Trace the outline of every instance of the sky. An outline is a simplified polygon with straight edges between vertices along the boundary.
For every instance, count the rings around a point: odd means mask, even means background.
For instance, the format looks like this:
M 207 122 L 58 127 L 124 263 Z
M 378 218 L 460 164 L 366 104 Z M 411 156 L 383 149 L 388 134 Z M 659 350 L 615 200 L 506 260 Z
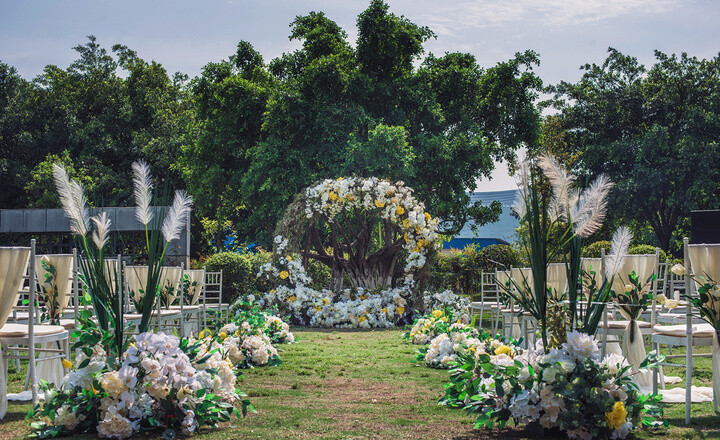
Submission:
M 77 58 L 71 47 L 87 42 L 86 35 L 95 35 L 105 48 L 121 43 L 136 51 L 141 58 L 162 63 L 169 73 L 180 72 L 196 77 L 206 63 L 225 59 L 233 53 L 239 40 L 249 40 L 267 61 L 299 47 L 298 41 L 289 41 L 290 24 L 295 17 L 313 11 L 322 11 L 346 30 L 352 43 L 357 37 L 356 18 L 369 4 L 369 0 L 264 0 L 63 0 L 0 0 L 0 61 L 14 66 L 23 77 L 31 80 L 49 63 L 65 68 Z M 481 66 L 488 67 L 512 57 L 516 52 L 532 49 L 540 54 L 541 65 L 535 71 L 546 84 L 578 80 L 581 75 L 580 66 L 586 63 L 602 63 L 610 46 L 638 58 L 645 66 L 653 63 L 655 49 L 668 53 L 684 53 L 701 58 L 716 57 L 720 51 L 720 1 L 714 0 L 386 0 L 392 12 L 433 30 L 438 38 L 426 42 L 425 51 L 440 55 L 448 51 L 473 53 Z M 478 191 L 510 189 L 515 184 L 503 164 L 498 164 L 491 180 L 478 181 Z

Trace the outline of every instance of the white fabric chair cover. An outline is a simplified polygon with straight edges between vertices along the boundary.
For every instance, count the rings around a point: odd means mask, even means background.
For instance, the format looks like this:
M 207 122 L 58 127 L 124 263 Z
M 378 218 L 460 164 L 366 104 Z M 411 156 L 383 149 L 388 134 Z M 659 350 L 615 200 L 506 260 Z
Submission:
M 710 282 L 711 279 L 716 283 L 720 283 L 720 245 L 716 244 L 692 244 L 688 246 L 688 255 L 693 273 L 696 277 L 701 276 L 705 279 L 700 282 Z M 717 328 L 713 335 L 712 363 L 713 371 L 713 382 L 714 408 L 715 412 L 720 413 L 720 346 L 718 342 Z M 697 282 L 693 281 L 696 290 L 698 287 Z
M 205 270 L 202 269 L 198 270 L 187 270 L 182 273 L 188 276 L 190 284 L 188 296 L 191 296 L 191 305 L 196 305 L 199 301 L 200 297 L 205 281 Z M 193 286 L 194 282 L 196 284 Z
M 512 279 L 516 282 L 518 286 L 524 286 L 524 280 L 526 280 L 531 292 L 534 291 L 533 280 L 534 280 L 532 270 L 531 268 L 511 268 L 511 275 Z M 528 295 L 528 292 L 520 292 L 524 295 Z
M 183 271 L 181 267 L 162 267 L 160 273 L 159 282 L 161 289 L 161 294 L 164 295 L 166 302 L 169 305 L 173 303 L 180 293 L 181 282 L 181 278 Z
M 71 294 L 74 265 L 74 255 L 54 255 L 36 256 L 35 270 L 40 288 L 39 293 L 46 299 L 45 303 L 53 324 L 58 323 L 63 310 L 67 306 L 68 300 Z M 46 361 L 38 361 L 37 374 L 38 380 L 44 380 L 57 386 L 61 384 L 65 373 L 61 358 L 56 358 Z M 47 271 L 43 268 L 41 262 L 42 258 L 55 267 L 56 277 L 51 284 L 45 283 Z M 57 287 L 57 310 L 53 306 L 50 296 L 54 287 Z M 53 343 L 43 344 L 43 349 L 59 349 L 57 343 Z M 54 353 L 40 352 L 39 358 L 50 357 Z
M 628 320 L 628 324 L 623 335 L 622 345 L 623 353 L 629 363 L 632 367 L 633 377 L 634 381 L 641 387 L 652 386 L 652 372 L 648 369 L 640 370 L 638 367 L 647 355 L 644 342 L 644 338 L 637 323 L 631 320 L 630 316 L 621 306 L 617 308 L 626 320 Z M 613 280 L 612 289 L 615 293 L 625 292 L 625 286 L 629 281 L 630 274 L 634 271 L 638 278 L 640 283 L 644 283 L 652 274 L 656 272 L 658 265 L 658 257 L 654 254 L 650 255 L 627 255 L 624 263 Z M 631 332 L 634 336 L 631 342 Z
M 8 248 L 0 248 L 0 290 L 0 323 L 0 328 L 4 326 L 11 311 L 18 301 L 19 293 L 18 293 L 22 283 L 22 278 L 26 273 L 31 251 L 30 248 L 22 247 L 16 247 Z M 7 390 L 5 362 L 2 356 L 2 350 L 0 350 L 0 419 L 4 418 L 7 411 Z
M 595 281 L 596 287 L 599 288 L 602 283 L 602 275 L 601 271 L 602 259 L 600 258 L 581 258 L 581 266 L 583 271 L 592 276 Z M 591 273 L 591 269 L 595 273 L 593 274 Z M 583 276 L 583 281 L 585 284 L 585 279 Z
M 52 255 L 36 256 L 36 263 L 35 267 L 38 283 L 40 287 L 39 294 L 48 300 L 53 288 L 57 287 L 57 302 L 59 307 L 56 311 L 49 301 L 45 301 L 50 315 L 53 320 L 60 318 L 62 311 L 66 306 L 71 295 L 73 271 L 74 267 L 74 257 L 71 253 L 66 255 Z M 56 276 L 52 284 L 45 283 L 47 271 L 42 266 L 42 262 L 43 257 L 50 264 L 55 267 Z
M 148 266 L 126 266 L 125 271 L 125 276 L 129 291 L 135 301 L 140 301 L 142 297 L 140 290 L 144 292 L 148 273 Z
M 548 265 L 547 276 L 547 284 L 552 290 L 552 295 L 557 299 L 561 298 L 564 293 L 568 290 L 567 270 L 565 263 L 552 263 Z

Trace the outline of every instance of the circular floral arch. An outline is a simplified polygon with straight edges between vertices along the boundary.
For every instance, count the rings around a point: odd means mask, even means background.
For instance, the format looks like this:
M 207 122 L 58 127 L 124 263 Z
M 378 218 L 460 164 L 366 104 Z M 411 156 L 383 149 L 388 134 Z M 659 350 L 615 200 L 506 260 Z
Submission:
M 329 266 L 333 275 L 333 290 L 340 290 L 346 278 L 355 287 L 375 289 L 387 287 L 392 277 L 397 260 L 401 250 L 407 250 L 404 285 L 411 288 L 414 283 L 414 273 L 425 265 L 428 255 L 435 248 L 437 241 L 437 220 L 425 211 L 425 206 L 414 197 L 411 189 L 402 182 L 392 182 L 376 178 L 342 177 L 337 179 L 326 179 L 305 189 L 287 209 L 276 230 L 275 251 L 281 266 L 277 274 L 282 278 L 294 277 L 292 269 L 297 267 L 299 262 L 293 262 L 291 253 L 297 252 L 302 255 L 304 265 L 311 258 Z M 291 280 L 302 283 L 302 278 Z

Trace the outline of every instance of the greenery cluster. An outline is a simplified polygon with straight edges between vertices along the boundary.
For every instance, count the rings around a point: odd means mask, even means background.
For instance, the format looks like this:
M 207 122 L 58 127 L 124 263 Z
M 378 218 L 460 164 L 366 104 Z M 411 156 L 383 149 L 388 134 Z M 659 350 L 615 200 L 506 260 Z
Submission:
M 610 241 L 604 240 L 600 240 L 588 245 L 583 248 L 583 257 L 588 258 L 600 258 L 602 250 L 605 250 L 606 255 L 609 253 L 611 244 Z M 655 254 L 656 250 L 654 246 L 646 244 L 640 244 L 638 245 L 630 246 L 627 254 L 632 255 Z M 667 253 L 661 249 L 659 253 L 659 262 L 665 262 L 667 258 Z
M 523 266 L 524 264 L 517 250 L 508 245 L 492 245 L 480 249 L 472 245 L 461 250 L 439 253 L 430 264 L 426 272 L 426 284 L 429 289 L 435 291 L 449 290 L 469 296 L 478 296 L 480 292 L 482 272 L 489 272 Z

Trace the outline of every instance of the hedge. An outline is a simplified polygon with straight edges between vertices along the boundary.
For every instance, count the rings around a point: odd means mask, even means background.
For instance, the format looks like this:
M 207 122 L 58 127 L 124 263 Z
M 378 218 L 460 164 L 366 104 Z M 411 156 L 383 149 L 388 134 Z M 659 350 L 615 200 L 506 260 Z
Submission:
M 594 258 L 601 258 L 601 249 L 605 249 L 607 255 L 609 252 L 611 244 L 610 241 L 599 241 L 587 246 L 583 249 L 583 257 Z M 643 244 L 631 246 L 628 250 L 628 255 L 655 254 L 655 247 L 651 245 Z M 664 250 L 660 250 L 659 255 L 660 262 L 666 261 L 667 255 Z

